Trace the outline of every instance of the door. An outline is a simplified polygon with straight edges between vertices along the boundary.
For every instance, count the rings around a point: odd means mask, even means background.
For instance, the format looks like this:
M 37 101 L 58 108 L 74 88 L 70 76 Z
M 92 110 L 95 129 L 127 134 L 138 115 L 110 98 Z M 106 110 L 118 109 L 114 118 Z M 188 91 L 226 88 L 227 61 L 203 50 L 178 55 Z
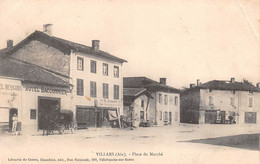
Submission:
M 9 111 L 9 131 L 11 131 L 13 122 L 12 119 L 13 118 L 14 114 L 16 114 L 18 118 L 18 112 L 17 108 L 10 108 Z
M 95 118 L 96 118 L 95 114 L 95 110 L 93 109 L 81 108 L 77 108 L 76 113 L 76 118 L 79 130 L 80 129 L 85 129 L 89 127 L 95 127 Z
M 221 124 L 224 124 L 226 119 L 225 118 L 226 112 L 224 111 L 220 111 L 220 112 L 219 116 L 220 114 Z
M 256 112 L 245 112 L 245 123 L 254 124 L 256 124 Z
M 172 125 L 172 112 L 169 112 L 169 124 Z
M 205 123 L 213 124 L 216 123 L 217 111 L 205 111 Z
M 59 98 L 43 97 L 39 97 L 38 102 L 38 129 L 42 129 L 46 128 L 47 125 L 48 127 L 49 121 L 50 120 L 55 120 L 60 111 L 60 100 Z
M 99 112 L 96 112 L 96 118 L 95 116 L 96 120 L 96 127 L 102 127 L 102 120 L 101 111 L 97 111 Z

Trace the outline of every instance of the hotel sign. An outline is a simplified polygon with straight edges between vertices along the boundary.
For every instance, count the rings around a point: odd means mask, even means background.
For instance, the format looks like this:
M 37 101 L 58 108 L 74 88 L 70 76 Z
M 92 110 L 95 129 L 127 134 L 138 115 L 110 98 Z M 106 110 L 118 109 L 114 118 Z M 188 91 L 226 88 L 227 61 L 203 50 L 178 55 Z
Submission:
M 67 91 L 63 89 L 59 89 L 55 88 L 54 90 L 54 88 L 42 87 L 29 86 L 25 86 L 25 91 L 33 92 L 48 93 L 56 94 L 60 94 L 64 95 L 67 94 Z

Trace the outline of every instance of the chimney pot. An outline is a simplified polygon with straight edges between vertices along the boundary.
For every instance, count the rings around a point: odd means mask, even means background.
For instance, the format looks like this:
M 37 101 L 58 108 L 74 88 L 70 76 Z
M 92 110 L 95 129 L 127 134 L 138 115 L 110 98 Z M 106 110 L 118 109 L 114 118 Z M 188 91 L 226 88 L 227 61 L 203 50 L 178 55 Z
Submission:
M 166 85 L 166 78 L 160 78 L 160 84 L 165 85 Z
M 235 83 L 235 78 L 231 78 L 230 82 L 233 83 Z
M 43 32 L 51 36 L 52 36 L 53 30 L 53 24 L 44 24 L 43 27 Z
M 99 42 L 101 41 L 97 40 L 92 40 L 92 47 L 94 51 L 98 52 L 99 50 Z
M 257 88 L 260 88 L 260 83 L 259 81 L 256 85 Z
M 7 49 L 11 49 L 13 46 L 13 40 L 7 40 Z
M 200 79 L 197 79 L 197 86 L 201 85 L 200 84 Z
M 195 87 L 195 84 L 190 84 L 190 88 Z

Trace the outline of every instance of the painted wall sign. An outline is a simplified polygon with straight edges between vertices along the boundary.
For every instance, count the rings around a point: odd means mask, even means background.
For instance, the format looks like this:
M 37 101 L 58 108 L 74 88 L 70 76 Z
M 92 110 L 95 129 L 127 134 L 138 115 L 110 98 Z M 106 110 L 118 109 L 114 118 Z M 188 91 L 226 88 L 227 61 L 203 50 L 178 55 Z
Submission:
M 21 91 L 22 89 L 23 88 L 19 85 L 7 84 L 1 84 L 0 82 L 0 90 L 6 90 L 17 91 Z
M 103 106 L 109 106 L 107 105 L 111 106 L 115 106 L 115 107 L 120 105 L 120 101 L 118 100 L 113 100 L 105 99 L 101 99 L 98 101 L 98 105 Z
M 38 87 L 30 86 L 26 86 L 25 89 L 25 91 L 33 92 L 48 93 L 59 94 L 63 94 L 61 95 L 67 94 L 67 91 L 62 89 L 56 89 L 45 87 Z

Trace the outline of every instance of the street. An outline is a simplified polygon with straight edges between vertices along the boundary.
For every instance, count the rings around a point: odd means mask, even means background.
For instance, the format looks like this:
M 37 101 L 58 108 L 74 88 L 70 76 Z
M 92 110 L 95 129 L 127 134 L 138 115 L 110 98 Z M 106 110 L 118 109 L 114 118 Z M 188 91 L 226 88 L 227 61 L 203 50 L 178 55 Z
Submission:
M 54 135 L 42 136 L 40 132 L 36 134 L 16 136 L 0 136 L 1 154 L 0 163 L 46 163 L 129 163 L 190 163 L 194 164 L 209 163 L 259 163 L 259 125 L 200 125 L 183 124 L 178 125 L 159 127 L 138 128 L 134 130 L 126 129 L 95 129 L 79 130 L 72 134 L 67 130 L 64 135 L 59 135 L 56 131 Z

